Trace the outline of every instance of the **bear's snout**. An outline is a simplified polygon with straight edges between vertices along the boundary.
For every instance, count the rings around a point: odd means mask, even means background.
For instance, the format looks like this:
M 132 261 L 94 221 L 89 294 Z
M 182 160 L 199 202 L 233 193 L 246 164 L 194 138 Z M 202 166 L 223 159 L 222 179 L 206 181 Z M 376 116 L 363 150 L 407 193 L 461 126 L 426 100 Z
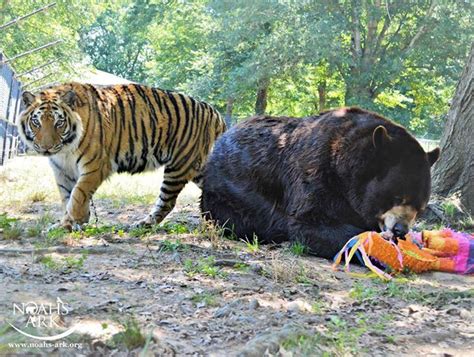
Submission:
M 389 210 L 384 213 L 380 218 L 380 225 L 383 226 L 383 231 L 388 231 L 392 232 L 395 237 L 402 238 L 408 233 L 410 226 L 414 223 L 417 213 L 416 209 L 408 205 L 400 205 L 393 207 Z
M 409 229 L 408 225 L 403 223 L 397 222 L 392 229 L 392 233 L 393 233 L 395 237 L 399 238 L 404 239 L 405 235 L 408 233 Z

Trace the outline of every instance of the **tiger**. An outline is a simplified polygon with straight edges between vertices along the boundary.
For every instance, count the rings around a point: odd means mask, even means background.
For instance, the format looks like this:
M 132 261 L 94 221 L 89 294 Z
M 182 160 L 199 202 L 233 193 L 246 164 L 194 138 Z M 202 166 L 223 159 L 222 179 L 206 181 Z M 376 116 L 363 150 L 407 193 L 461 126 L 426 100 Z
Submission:
M 25 109 L 20 113 L 18 129 L 21 138 L 27 146 L 39 154 L 48 157 L 60 195 L 64 214 L 57 225 L 68 230 L 78 228 L 89 221 L 91 196 L 111 174 L 126 172 L 133 174 L 164 167 L 164 177 L 156 203 L 146 217 L 130 224 L 135 227 L 159 224 L 174 208 L 178 195 L 187 183 L 192 181 L 201 187 L 202 171 L 214 142 L 226 129 L 225 123 L 218 111 L 208 104 L 181 93 L 137 84 L 101 86 L 73 82 L 51 86 L 36 94 L 26 91 L 22 92 L 22 101 Z

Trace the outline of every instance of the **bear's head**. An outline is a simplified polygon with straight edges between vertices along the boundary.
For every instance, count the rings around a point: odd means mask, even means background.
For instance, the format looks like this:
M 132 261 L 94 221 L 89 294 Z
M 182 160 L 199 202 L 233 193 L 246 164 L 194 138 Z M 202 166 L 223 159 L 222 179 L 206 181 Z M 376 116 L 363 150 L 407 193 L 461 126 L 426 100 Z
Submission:
M 371 130 L 371 136 L 365 140 L 364 149 L 359 151 L 357 161 L 361 166 L 358 171 L 362 173 L 353 178 L 356 189 L 352 194 L 350 198 L 352 205 L 364 220 L 368 227 L 372 229 L 389 230 L 397 237 L 404 237 L 420 212 L 425 209 L 429 199 L 431 188 L 431 182 L 430 169 L 439 157 L 441 151 L 437 148 L 429 152 L 425 152 L 417 140 L 401 127 L 388 121 L 387 125 L 379 125 Z

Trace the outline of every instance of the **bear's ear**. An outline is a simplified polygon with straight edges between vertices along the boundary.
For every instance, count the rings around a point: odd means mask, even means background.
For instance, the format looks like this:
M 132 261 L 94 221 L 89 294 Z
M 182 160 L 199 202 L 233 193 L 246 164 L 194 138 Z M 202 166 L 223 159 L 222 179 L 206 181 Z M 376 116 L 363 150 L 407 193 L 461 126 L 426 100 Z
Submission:
M 28 91 L 24 91 L 22 94 L 22 100 L 25 107 L 29 107 L 34 101 L 35 99 L 35 95 L 32 93 Z
M 391 138 L 390 137 L 388 133 L 386 128 L 384 126 L 380 125 L 375 128 L 372 135 L 372 142 L 374 147 L 378 149 L 382 147 L 385 143 L 389 142 Z
M 440 148 L 436 148 L 431 151 L 427 153 L 428 160 L 431 166 L 439 159 L 440 153 Z
M 70 90 L 61 95 L 61 101 L 62 101 L 70 107 L 73 108 L 76 106 L 77 102 L 77 98 L 76 93 L 72 90 Z

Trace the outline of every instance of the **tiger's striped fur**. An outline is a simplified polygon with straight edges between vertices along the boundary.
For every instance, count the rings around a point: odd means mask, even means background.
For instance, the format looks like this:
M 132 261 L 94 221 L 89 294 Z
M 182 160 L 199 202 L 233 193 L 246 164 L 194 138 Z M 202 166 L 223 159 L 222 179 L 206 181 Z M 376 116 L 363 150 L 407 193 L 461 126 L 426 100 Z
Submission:
M 46 89 L 37 95 L 27 92 L 22 95 L 26 109 L 21 113 L 19 131 L 24 142 L 40 154 L 47 155 L 54 172 L 65 212 L 60 225 L 70 229 L 75 224 L 88 222 L 90 199 L 103 181 L 115 172 L 137 173 L 165 166 L 164 179 L 159 197 L 149 216 L 138 224 L 153 224 L 161 222 L 173 208 L 179 193 L 191 179 L 199 185 L 203 167 L 214 142 L 225 130 L 225 124 L 218 112 L 209 105 L 180 93 L 134 84 L 98 87 L 88 84 L 68 83 Z

